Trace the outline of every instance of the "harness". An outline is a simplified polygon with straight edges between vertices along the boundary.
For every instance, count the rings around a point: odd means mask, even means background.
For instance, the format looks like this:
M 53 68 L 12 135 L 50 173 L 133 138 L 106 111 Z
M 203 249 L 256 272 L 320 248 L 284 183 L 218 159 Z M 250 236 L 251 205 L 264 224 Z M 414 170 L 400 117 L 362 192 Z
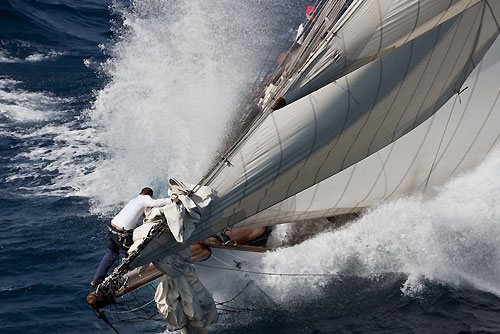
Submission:
M 112 233 L 118 236 L 118 240 L 126 247 L 128 248 L 125 244 L 126 239 L 132 236 L 133 232 L 133 230 L 119 230 L 110 224 L 109 226 L 108 224 L 108 230 Z

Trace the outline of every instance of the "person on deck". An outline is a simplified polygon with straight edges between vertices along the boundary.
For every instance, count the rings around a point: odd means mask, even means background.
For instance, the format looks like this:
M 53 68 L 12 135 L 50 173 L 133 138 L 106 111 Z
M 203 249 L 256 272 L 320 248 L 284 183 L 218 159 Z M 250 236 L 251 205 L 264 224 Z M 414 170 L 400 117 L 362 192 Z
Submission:
M 305 23 L 301 23 L 297 29 L 297 33 L 292 46 L 289 53 L 283 53 L 278 63 L 278 69 L 275 73 L 274 77 L 271 79 L 271 83 L 274 84 L 281 78 L 287 78 L 287 70 L 291 63 L 293 63 L 296 59 L 298 57 L 300 48 L 304 42 L 305 39 L 311 30 L 317 18 L 316 15 L 316 7 L 312 6 L 308 6 L 305 11 L 306 17 Z
M 300 46 L 302 45 L 305 39 L 311 30 L 316 20 L 315 14 L 317 9 L 313 6 L 308 6 L 305 11 L 306 15 L 306 23 L 301 23 L 298 28 L 297 33 L 295 40 L 296 43 Z
M 91 287 L 95 287 L 101 283 L 107 275 L 109 269 L 119 256 L 120 251 L 125 257 L 129 248 L 133 244 L 132 233 L 138 222 L 138 218 L 142 215 L 147 207 L 160 207 L 173 202 L 177 204 L 177 197 L 172 200 L 169 198 L 153 199 L 153 190 L 148 187 L 142 189 L 139 195 L 135 198 L 129 201 L 125 206 L 111 221 L 108 227 L 107 240 L 107 249 L 105 254 L 99 265 L 96 273 L 91 283 Z

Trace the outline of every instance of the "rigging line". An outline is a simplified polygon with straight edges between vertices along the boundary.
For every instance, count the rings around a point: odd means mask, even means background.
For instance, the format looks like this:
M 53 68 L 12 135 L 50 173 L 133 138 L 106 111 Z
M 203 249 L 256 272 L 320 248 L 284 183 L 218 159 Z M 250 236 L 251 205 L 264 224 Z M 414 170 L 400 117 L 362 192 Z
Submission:
M 154 318 L 157 314 L 147 317 L 145 316 L 136 316 L 138 317 L 128 319 L 120 320 L 120 322 L 125 323 L 141 323 L 144 321 L 152 321 L 161 322 L 166 321 L 162 318 Z
M 232 298 L 226 301 L 222 302 L 216 302 L 216 305 L 226 306 L 228 305 L 224 305 L 233 301 L 238 297 L 248 288 L 250 284 L 254 283 L 253 279 L 247 282 L 247 283 L 242 290 L 238 293 Z
M 204 184 L 206 185 L 222 167 L 225 164 L 223 164 L 232 153 L 234 153 L 235 149 L 238 145 L 250 131 L 251 126 L 265 118 L 270 112 L 263 112 L 259 114 L 249 127 L 245 130 L 243 132 L 233 145 L 229 147 L 226 151 L 202 178 L 191 190 L 192 193 Z M 324 2 L 328 2 L 325 0 L 316 0 L 315 6 L 319 7 Z M 275 92 L 273 95 L 277 96 L 278 92 Z M 320 12 L 324 11 L 321 8 Z M 294 66 L 291 64 L 291 68 Z M 289 49 L 291 50 L 292 45 Z
M 106 323 L 118 334 L 120 334 L 118 330 L 114 327 L 101 310 L 97 309 L 93 309 L 98 318 L 101 319 Z
M 194 192 L 196 190 L 204 184 L 211 179 L 212 175 L 224 165 L 223 163 L 227 161 L 229 156 L 233 153 L 234 149 L 237 145 L 245 136 L 249 132 L 250 128 L 255 122 L 255 119 L 250 126 L 245 130 L 243 132 L 233 145 L 232 145 L 222 154 L 220 159 L 217 160 L 206 174 L 202 178 L 197 184 L 193 186 L 190 192 Z M 314 4 L 315 7 L 318 8 L 323 5 L 323 2 L 327 2 L 329 0 L 317 0 Z M 257 121 L 264 118 L 268 114 L 261 112 L 256 118 Z M 288 55 L 293 47 L 293 42 L 288 49 Z M 289 36 L 293 36 L 293 29 Z M 279 94 L 276 92 L 272 95 L 276 96 Z M 323 12 L 323 9 L 320 9 L 319 12 Z M 293 63 L 292 65 L 289 67 L 293 67 Z M 279 71 L 279 65 L 277 69 Z M 274 74 L 276 71 L 271 73 Z
M 432 173 L 435 167 L 436 161 L 440 151 L 442 143 L 443 143 L 445 135 L 447 131 L 449 123 L 455 109 L 456 102 L 459 98 L 459 94 L 458 92 L 456 96 L 452 107 L 449 115 L 439 143 L 433 162 L 430 169 L 424 186 L 423 192 L 424 194 L 426 190 Z
M 144 308 L 148 305 L 152 303 L 155 300 L 153 299 L 152 299 L 145 304 L 141 306 L 137 307 L 133 309 L 131 309 L 124 311 L 116 311 L 106 310 L 102 310 L 102 312 L 106 312 L 110 314 L 125 314 L 134 312 Z
M 212 258 L 213 258 L 221 263 L 230 267 L 233 267 L 234 264 L 224 262 L 224 261 L 220 259 L 216 256 L 213 253 L 211 257 Z
M 260 309 L 248 308 L 236 308 L 229 306 L 225 306 L 224 304 L 223 308 L 217 308 L 218 311 L 224 311 L 230 313 L 237 313 L 250 312 L 259 310 Z
M 254 287 L 260 291 L 266 298 L 270 300 L 274 308 L 275 307 L 280 307 L 281 305 L 279 303 L 275 302 L 273 298 L 272 298 L 261 288 L 258 285 L 254 284 Z
M 194 265 L 206 267 L 216 269 L 224 270 L 241 272 L 253 274 L 272 276 L 283 276 L 306 277 L 336 277 L 339 275 L 337 274 L 333 274 L 311 273 L 279 273 L 263 272 L 255 271 L 240 269 L 226 268 L 208 265 L 207 264 L 195 263 Z

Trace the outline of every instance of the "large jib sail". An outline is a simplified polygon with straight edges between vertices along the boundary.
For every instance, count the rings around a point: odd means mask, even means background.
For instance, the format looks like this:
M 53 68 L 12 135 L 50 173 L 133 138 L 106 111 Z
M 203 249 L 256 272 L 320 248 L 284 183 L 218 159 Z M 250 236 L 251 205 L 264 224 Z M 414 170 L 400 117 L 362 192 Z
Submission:
M 324 86 L 402 45 L 409 42 L 453 17 L 480 2 L 479 0 L 462 0 L 440 1 L 428 0 L 370 1 L 365 0 L 354 2 L 351 6 L 347 7 L 347 11 L 341 20 L 334 20 L 328 13 L 334 14 L 344 6 L 347 1 L 333 1 L 326 5 L 317 25 L 317 33 L 309 36 L 308 48 L 315 51 L 311 54 L 304 52 L 303 56 L 304 64 L 299 63 L 297 68 L 300 72 L 288 86 L 284 95 L 285 100 L 290 103 Z M 314 38 L 321 38 L 325 41 L 317 46 L 313 43 Z
M 280 211 L 279 207 L 291 199 L 298 201 L 297 194 L 302 194 L 357 164 L 395 142 L 428 120 L 452 97 L 463 91 L 463 83 L 481 60 L 499 34 L 500 3 L 496 1 L 414 1 L 366 1 L 354 1 L 338 22 L 334 23 L 334 38 L 321 41 L 302 65 L 301 70 L 292 74 L 284 92 L 285 99 L 292 96 L 287 106 L 273 112 L 268 107 L 258 121 L 226 157 L 228 163 L 216 167 L 204 183 L 216 191 L 217 195 L 186 245 L 196 242 L 224 229 L 245 221 L 256 225 L 274 219 L 278 222 L 294 218 L 294 211 Z M 184 246 L 169 239 L 160 237 L 151 241 L 127 263 L 127 269 L 147 264 Z M 328 52 L 340 42 L 344 43 L 341 68 L 337 66 L 334 59 L 328 64 Z M 323 208 L 322 215 L 335 210 L 338 203 L 331 202 L 329 207 Z M 260 220 L 254 218 L 274 207 L 273 213 Z M 361 195 L 355 205 L 367 199 Z

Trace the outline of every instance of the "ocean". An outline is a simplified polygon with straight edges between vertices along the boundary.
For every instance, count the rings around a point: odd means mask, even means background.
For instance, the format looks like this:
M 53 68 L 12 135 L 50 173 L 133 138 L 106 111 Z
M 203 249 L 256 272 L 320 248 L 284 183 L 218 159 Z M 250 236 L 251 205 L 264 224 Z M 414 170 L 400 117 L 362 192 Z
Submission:
M 144 186 L 152 186 L 158 196 L 167 195 L 167 178 L 173 176 L 196 183 L 210 165 L 238 116 L 238 105 L 268 59 L 276 59 L 302 19 L 305 6 L 313 4 L 310 0 L 251 1 L 157 0 L 115 1 L 103 0 L 5 0 L 0 3 L 0 203 L 3 231 L 0 241 L 0 333 L 114 333 L 108 324 L 98 319 L 85 302 L 92 278 L 105 249 L 106 226 L 114 214 Z M 201 278 L 219 303 L 220 316 L 211 333 L 500 333 L 500 152 L 494 150 L 478 168 L 458 176 L 436 190 L 433 198 L 406 197 L 381 205 L 340 229 L 325 232 L 298 245 L 262 255 L 216 251 L 206 266 L 195 266 Z M 120 333 L 164 333 L 165 322 L 109 314 L 109 319 Z M 151 299 L 154 292 L 144 289 L 138 296 L 139 300 L 125 299 L 126 303 L 137 306 Z M 288 228 L 285 224 L 274 231 L 274 238 L 286 238 Z M 233 268 L 236 260 L 247 272 L 220 269 Z M 154 312 L 154 305 L 148 305 L 147 312 Z

